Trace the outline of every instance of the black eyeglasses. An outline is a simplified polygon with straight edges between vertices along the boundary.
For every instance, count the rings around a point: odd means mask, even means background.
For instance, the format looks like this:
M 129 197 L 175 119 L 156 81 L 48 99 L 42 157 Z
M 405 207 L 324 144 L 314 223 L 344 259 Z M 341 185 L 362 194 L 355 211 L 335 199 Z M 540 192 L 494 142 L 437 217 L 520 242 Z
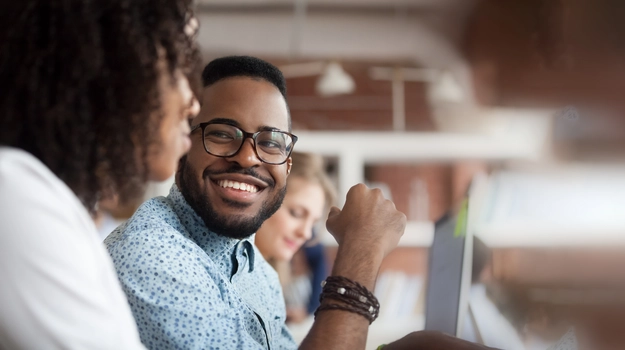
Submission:
M 214 156 L 221 157 L 231 157 L 237 154 L 241 149 L 245 139 L 250 138 L 253 140 L 254 151 L 260 160 L 265 163 L 275 165 L 284 164 L 290 155 L 297 140 L 297 136 L 280 130 L 265 130 L 254 133 L 248 133 L 237 127 L 228 124 L 207 122 L 201 123 L 191 128 L 191 133 L 198 129 L 202 129 L 202 136 L 204 148 L 206 152 Z

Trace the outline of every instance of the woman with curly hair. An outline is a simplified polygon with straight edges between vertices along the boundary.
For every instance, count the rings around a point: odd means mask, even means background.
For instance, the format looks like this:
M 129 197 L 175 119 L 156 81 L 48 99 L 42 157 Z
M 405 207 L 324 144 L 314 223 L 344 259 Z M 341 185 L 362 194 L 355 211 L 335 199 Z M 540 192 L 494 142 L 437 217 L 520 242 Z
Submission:
M 197 113 L 198 107 L 187 76 L 196 68 L 199 54 L 194 42 L 196 22 L 191 13 L 189 0 L 35 0 L 22 2 L 2 2 L 0 12 L 5 17 L 0 26 L 0 226 L 0 348 L 57 349 L 142 349 L 134 321 L 109 257 L 99 239 L 91 217 L 99 200 L 115 195 L 123 201 L 139 196 L 147 180 L 163 180 L 173 175 L 179 158 L 190 148 L 189 119 Z

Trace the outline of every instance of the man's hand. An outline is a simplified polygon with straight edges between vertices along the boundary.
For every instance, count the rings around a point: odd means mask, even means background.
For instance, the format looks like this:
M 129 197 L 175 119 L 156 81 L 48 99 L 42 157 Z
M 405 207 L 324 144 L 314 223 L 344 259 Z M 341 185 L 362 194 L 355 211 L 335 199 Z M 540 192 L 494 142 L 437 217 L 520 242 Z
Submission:
M 425 331 L 411 333 L 397 341 L 389 344 L 384 347 L 384 350 L 482 350 L 495 349 L 486 346 L 465 341 L 439 332 L 426 331 Z
M 361 183 L 350 189 L 347 195 L 346 202 L 342 210 L 336 207 L 331 209 L 327 223 L 328 230 L 335 238 L 341 248 L 347 248 L 351 251 L 370 252 L 375 251 L 380 252 L 382 258 L 395 248 L 404 232 L 406 224 L 406 216 L 397 210 L 393 202 L 384 198 L 382 192 L 378 189 L 370 189 Z
M 360 184 L 351 188 L 347 195 L 346 202 L 342 210 L 333 207 L 326 223 L 328 230 L 336 239 L 339 245 L 332 272 L 332 276 L 341 276 L 356 282 L 373 291 L 378 271 L 384 257 L 395 248 L 404 232 L 406 221 L 405 215 L 397 210 L 392 202 L 385 199 L 379 189 L 369 189 L 364 185 Z M 300 346 L 301 350 L 322 350 L 365 349 L 369 323 L 368 319 L 359 314 L 343 310 L 326 310 L 318 314 L 311 330 Z M 321 303 L 328 303 L 327 299 Z

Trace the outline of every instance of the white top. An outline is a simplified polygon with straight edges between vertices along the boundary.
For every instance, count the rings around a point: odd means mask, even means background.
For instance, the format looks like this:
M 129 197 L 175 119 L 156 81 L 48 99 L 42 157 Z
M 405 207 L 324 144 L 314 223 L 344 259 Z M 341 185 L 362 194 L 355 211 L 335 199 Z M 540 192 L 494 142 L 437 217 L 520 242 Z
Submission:
M 27 152 L 0 146 L 0 349 L 145 349 L 140 342 L 136 325 L 110 259 L 98 236 L 95 226 L 87 211 L 73 192 L 40 161 Z
M 104 241 L 109 234 L 113 231 L 119 226 L 124 223 L 125 220 L 121 220 L 114 217 L 109 213 L 104 211 L 100 215 L 102 216 L 99 224 L 97 227 L 98 234 L 100 239 L 100 241 Z

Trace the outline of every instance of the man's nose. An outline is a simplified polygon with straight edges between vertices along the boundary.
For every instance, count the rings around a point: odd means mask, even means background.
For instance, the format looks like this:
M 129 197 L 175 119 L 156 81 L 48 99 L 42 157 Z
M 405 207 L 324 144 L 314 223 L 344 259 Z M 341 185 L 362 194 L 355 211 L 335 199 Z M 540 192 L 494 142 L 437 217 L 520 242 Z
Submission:
M 243 168 L 249 168 L 257 166 L 261 164 L 262 162 L 258 157 L 254 148 L 254 140 L 249 138 L 244 140 L 240 150 L 237 154 L 233 156 L 228 158 L 229 161 L 235 162 L 239 164 Z

